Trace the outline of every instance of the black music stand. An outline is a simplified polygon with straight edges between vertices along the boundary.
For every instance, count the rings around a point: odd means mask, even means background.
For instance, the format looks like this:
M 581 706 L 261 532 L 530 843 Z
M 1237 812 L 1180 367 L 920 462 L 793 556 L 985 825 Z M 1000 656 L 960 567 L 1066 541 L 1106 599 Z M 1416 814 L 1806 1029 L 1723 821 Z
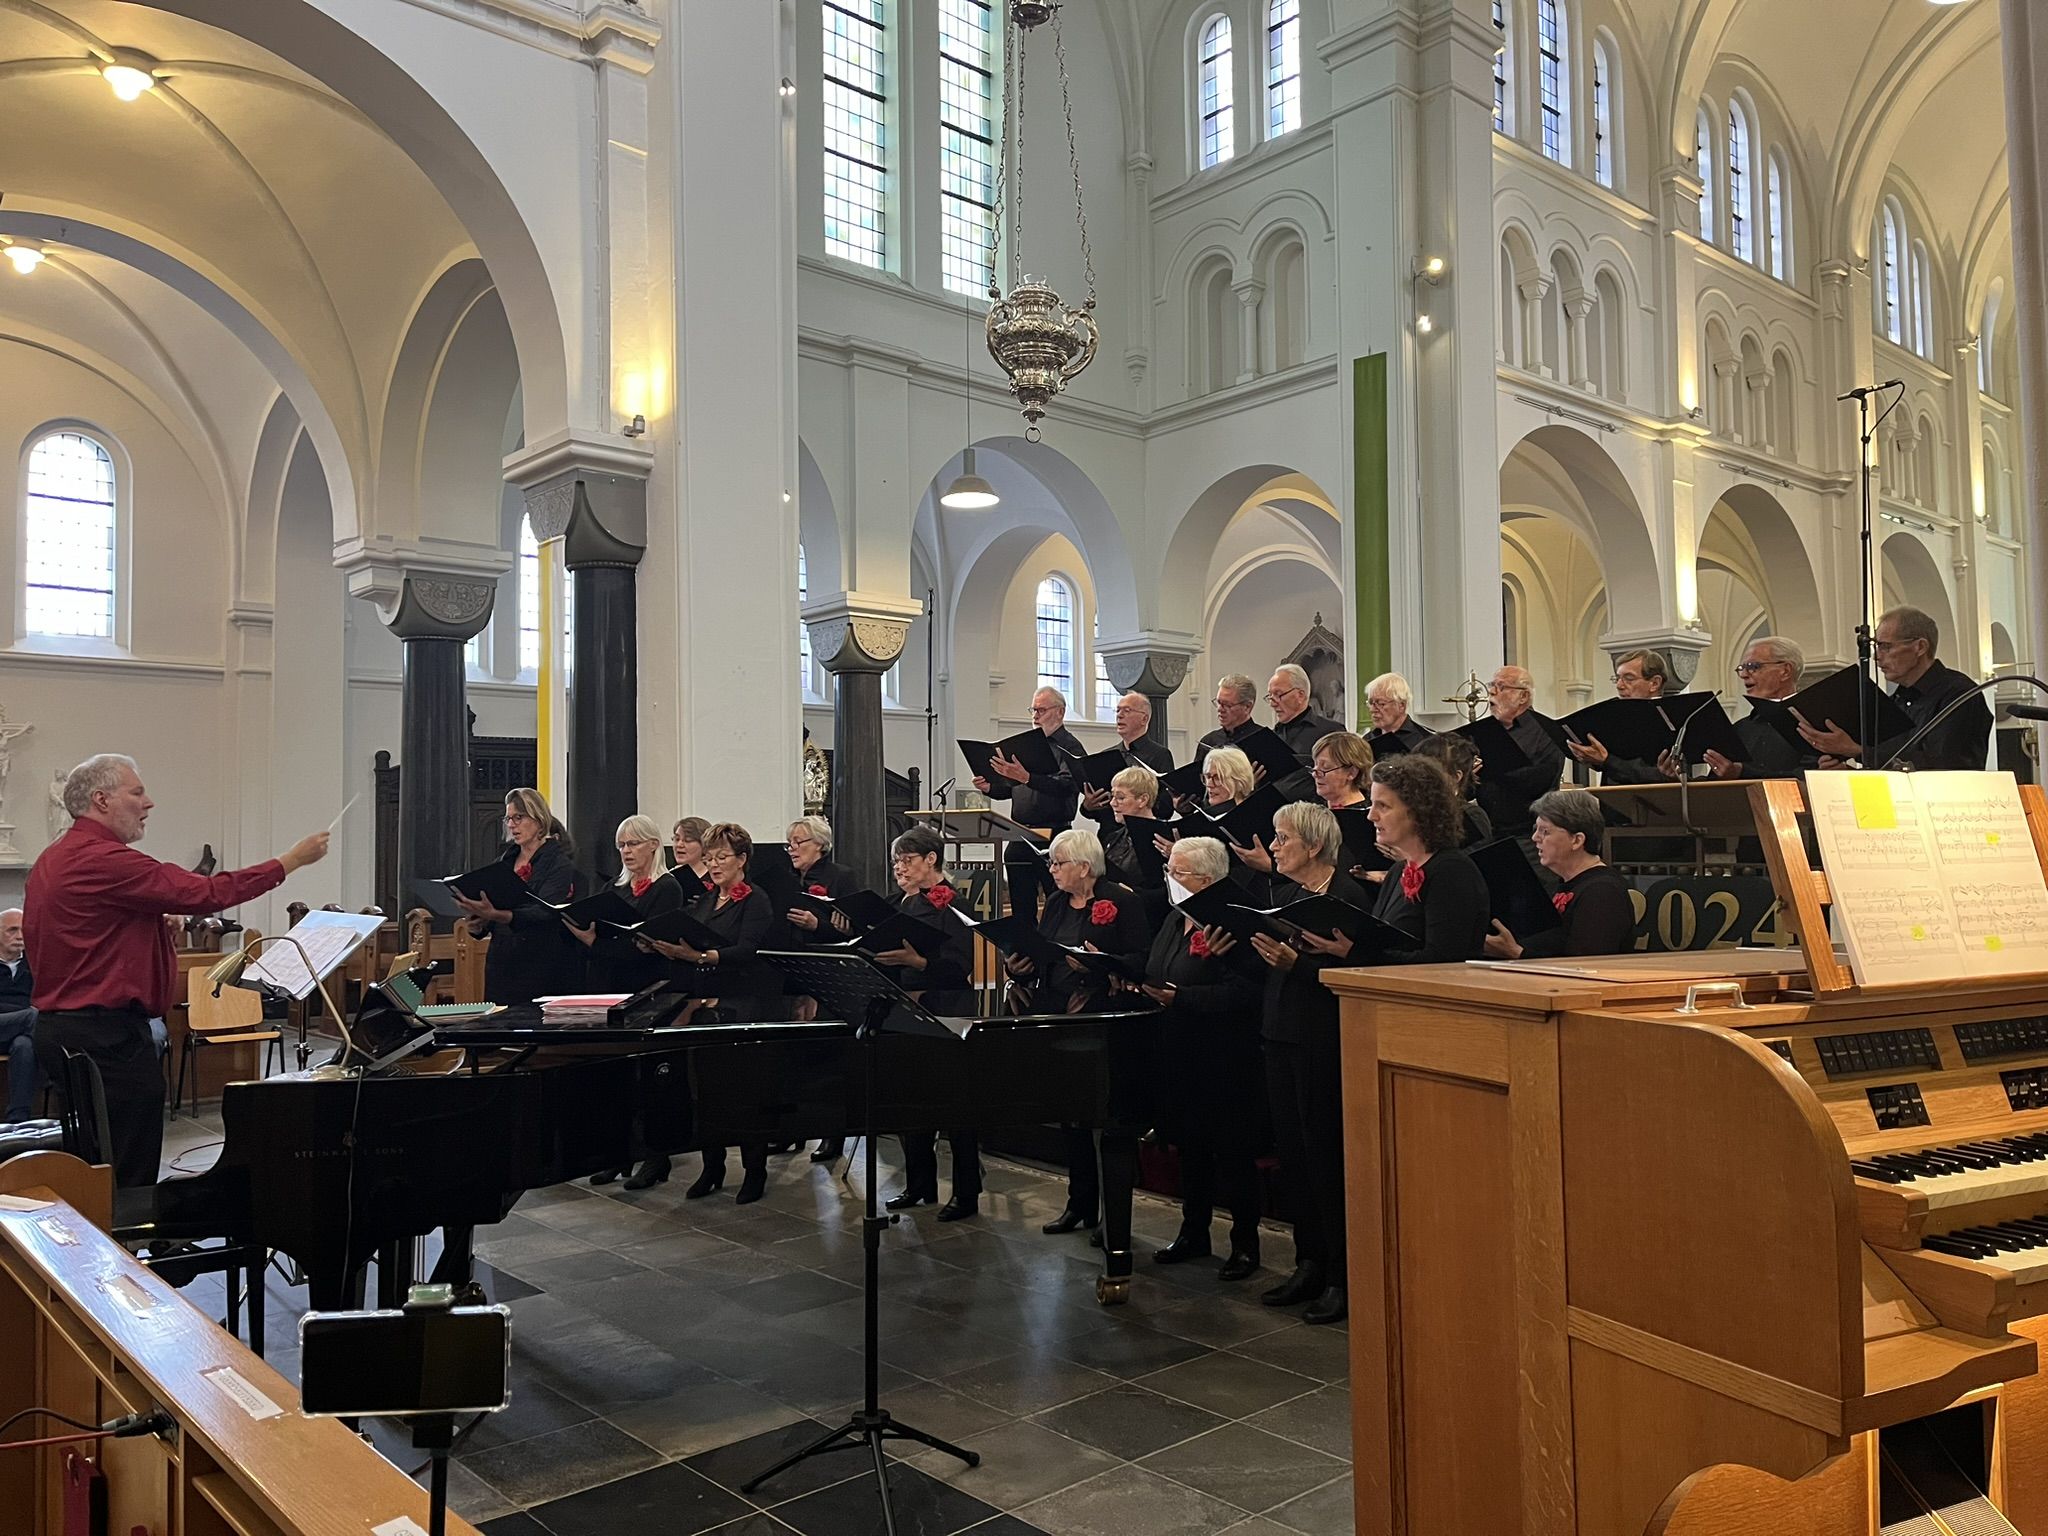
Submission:
M 879 1256 L 882 1232 L 901 1218 L 879 1208 L 875 1101 L 876 1063 L 881 1035 L 892 1032 L 956 1038 L 954 1031 L 902 991 L 882 968 L 865 955 L 763 950 L 759 956 L 802 993 L 854 1024 L 862 1059 L 862 1129 L 866 1190 L 862 1228 L 864 1255 L 864 1401 L 846 1422 L 755 1476 L 740 1489 L 745 1494 L 809 1457 L 866 1444 L 873 1458 L 887 1536 L 897 1533 L 882 1446 L 887 1439 L 912 1440 L 950 1455 L 973 1467 L 979 1465 L 979 1455 L 898 1420 L 879 1404 Z

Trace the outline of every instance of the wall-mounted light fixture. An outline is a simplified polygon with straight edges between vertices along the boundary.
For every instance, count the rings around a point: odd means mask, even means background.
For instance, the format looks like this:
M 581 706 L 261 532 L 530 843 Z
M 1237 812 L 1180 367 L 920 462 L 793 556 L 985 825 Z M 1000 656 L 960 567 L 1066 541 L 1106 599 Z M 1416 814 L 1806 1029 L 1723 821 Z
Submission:
M 636 413 L 628 424 L 622 428 L 622 435 L 631 438 L 638 438 L 645 435 L 647 428 L 645 415 Z
M 1426 312 L 1418 315 L 1416 322 L 1416 329 L 1418 334 L 1427 335 L 1434 332 L 1434 323 L 1432 317 Z
M 783 77 L 780 82 L 779 89 L 779 95 L 785 99 L 794 97 L 796 90 L 795 82 L 787 77 Z
M 1427 282 L 1433 286 L 1440 285 L 1447 272 L 1447 264 L 1443 256 L 1417 256 L 1412 266 L 1412 277 Z
M 46 259 L 46 253 L 40 249 L 22 244 L 9 244 L 4 249 L 4 255 L 17 274 L 24 276 L 32 274 Z

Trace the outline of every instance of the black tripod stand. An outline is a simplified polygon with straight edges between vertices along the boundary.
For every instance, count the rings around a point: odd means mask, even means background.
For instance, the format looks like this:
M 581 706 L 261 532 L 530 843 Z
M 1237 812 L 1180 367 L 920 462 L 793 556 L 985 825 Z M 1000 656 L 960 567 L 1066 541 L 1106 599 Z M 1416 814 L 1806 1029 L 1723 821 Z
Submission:
M 1859 441 L 1861 593 L 1860 621 L 1856 629 L 1858 677 L 1858 717 L 1857 740 L 1864 753 L 1866 766 L 1875 750 L 1878 686 L 1873 672 L 1874 644 L 1874 592 L 1876 580 L 1873 533 L 1872 444 L 1882 422 L 1898 404 L 1897 398 L 1874 422 L 1871 417 L 1871 399 L 1885 390 L 1899 387 L 1903 399 L 1903 385 L 1897 380 L 1853 390 L 1838 399 L 1856 401 L 1859 412 Z
M 862 1228 L 864 1255 L 864 1403 L 846 1422 L 744 1483 L 741 1492 L 748 1493 L 789 1468 L 812 1457 L 865 1444 L 872 1455 L 887 1536 L 897 1535 L 883 1446 L 887 1440 L 911 1440 L 958 1458 L 970 1467 L 979 1466 L 979 1455 L 898 1420 L 879 1404 L 879 1259 L 882 1232 L 901 1218 L 882 1211 L 879 1204 L 875 1103 L 876 1065 L 880 1039 L 891 1016 L 907 1016 L 941 1033 L 951 1032 L 904 995 L 864 957 L 764 952 L 762 956 L 822 1002 L 862 1021 L 856 1031 L 863 1071 L 862 1126 L 866 1188 Z

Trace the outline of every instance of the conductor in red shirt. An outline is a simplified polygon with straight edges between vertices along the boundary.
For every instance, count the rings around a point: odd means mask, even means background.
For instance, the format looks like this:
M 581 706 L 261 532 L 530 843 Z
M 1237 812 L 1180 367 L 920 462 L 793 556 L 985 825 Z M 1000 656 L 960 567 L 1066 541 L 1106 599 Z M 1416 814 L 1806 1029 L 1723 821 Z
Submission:
M 101 753 L 76 766 L 67 777 L 62 802 L 74 824 L 39 856 L 26 882 L 26 942 L 38 1015 L 34 1044 L 51 1080 L 63 1090 L 63 1050 L 83 1053 L 97 1063 L 104 1085 L 117 1187 L 147 1186 L 157 1181 L 162 1141 L 164 1084 L 148 1021 L 167 1016 L 173 1001 L 176 956 L 166 914 L 203 915 L 238 905 L 279 886 L 289 873 L 326 856 L 329 833 L 306 836 L 278 857 L 242 870 L 206 876 L 154 859 L 135 848 L 153 806 L 133 758 Z

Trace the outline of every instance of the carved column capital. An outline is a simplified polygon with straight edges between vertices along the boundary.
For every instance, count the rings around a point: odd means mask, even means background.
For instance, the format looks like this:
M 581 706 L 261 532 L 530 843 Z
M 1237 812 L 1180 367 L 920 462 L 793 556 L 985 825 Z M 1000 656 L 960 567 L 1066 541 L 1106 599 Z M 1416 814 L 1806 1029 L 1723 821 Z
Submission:
M 1639 650 L 1654 650 L 1665 659 L 1672 678 L 1681 686 L 1690 685 L 1697 672 L 1700 660 L 1713 641 L 1711 634 L 1702 627 L 1685 627 L 1676 629 L 1605 635 L 1599 638 L 1599 647 L 1617 665 L 1621 657 Z
M 467 642 L 489 624 L 497 586 L 496 581 L 482 576 L 408 569 L 401 579 L 395 604 L 387 611 L 380 608 L 380 616 L 401 640 L 446 639 Z
M 809 632 L 814 656 L 832 674 L 886 671 L 900 656 L 912 622 L 923 614 L 923 605 L 915 600 L 849 592 L 837 594 L 804 609 L 801 616 Z
M 652 466 L 652 453 L 627 440 L 566 431 L 508 457 L 504 467 L 506 481 L 525 492 L 528 516 L 537 540 L 569 539 L 564 558 L 571 569 L 581 565 L 636 565 L 646 542 L 646 481 Z

